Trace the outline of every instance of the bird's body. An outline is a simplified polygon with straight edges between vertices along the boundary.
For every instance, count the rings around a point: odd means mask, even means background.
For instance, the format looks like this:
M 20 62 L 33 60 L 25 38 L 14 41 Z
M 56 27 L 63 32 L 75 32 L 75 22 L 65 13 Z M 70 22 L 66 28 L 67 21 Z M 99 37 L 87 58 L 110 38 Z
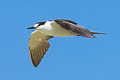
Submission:
M 77 34 L 69 31 L 59 26 L 61 25 L 57 24 L 55 21 L 47 21 L 44 25 L 40 25 L 42 26 L 36 29 L 41 31 L 41 32 L 51 36 L 59 36 L 63 37 L 64 36 L 73 36 L 77 35 Z
M 29 47 L 31 59 L 34 66 L 37 67 L 44 55 L 50 46 L 49 41 L 48 43 L 48 39 L 50 39 L 50 38 L 58 36 L 58 37 L 71 36 L 82 36 L 91 38 L 95 38 L 96 37 L 92 34 L 104 34 L 102 33 L 96 32 L 92 32 L 87 29 L 84 28 L 78 25 L 77 24 L 77 23 L 70 20 L 60 19 L 55 19 L 57 20 L 52 20 L 41 22 L 36 23 L 33 27 L 27 28 L 30 29 L 35 29 L 37 30 L 33 32 L 30 38 L 29 43 Z

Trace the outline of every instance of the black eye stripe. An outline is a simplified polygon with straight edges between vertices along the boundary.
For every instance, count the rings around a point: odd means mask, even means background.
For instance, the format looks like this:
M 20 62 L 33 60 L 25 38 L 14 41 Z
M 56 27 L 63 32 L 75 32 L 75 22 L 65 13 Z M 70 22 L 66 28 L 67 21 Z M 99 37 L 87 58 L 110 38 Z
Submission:
M 45 24 L 45 20 L 44 22 L 39 22 L 35 23 L 40 25 L 37 26 L 44 25 Z

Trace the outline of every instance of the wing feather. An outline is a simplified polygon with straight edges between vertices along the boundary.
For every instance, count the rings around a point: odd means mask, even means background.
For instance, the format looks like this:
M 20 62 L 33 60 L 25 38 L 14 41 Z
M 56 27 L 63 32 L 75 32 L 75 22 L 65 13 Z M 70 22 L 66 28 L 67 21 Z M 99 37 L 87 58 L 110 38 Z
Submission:
M 44 56 L 46 52 L 50 46 L 49 41 L 48 43 L 48 39 L 52 38 L 52 36 L 49 36 L 40 32 L 41 31 L 37 31 L 33 32 L 30 38 L 29 43 L 29 47 L 31 60 L 34 66 L 37 67 L 40 62 Z
M 79 35 L 77 36 L 82 36 L 91 38 L 95 38 L 96 37 L 92 35 L 91 32 L 92 31 L 88 31 L 90 30 L 84 28 L 84 27 L 73 24 L 69 22 L 60 20 L 56 20 L 55 22 L 61 26 L 63 28 L 71 32 L 73 32 L 77 34 Z
M 65 19 L 57 19 L 54 21 L 66 22 L 67 22 L 77 25 L 77 23 L 73 21 Z

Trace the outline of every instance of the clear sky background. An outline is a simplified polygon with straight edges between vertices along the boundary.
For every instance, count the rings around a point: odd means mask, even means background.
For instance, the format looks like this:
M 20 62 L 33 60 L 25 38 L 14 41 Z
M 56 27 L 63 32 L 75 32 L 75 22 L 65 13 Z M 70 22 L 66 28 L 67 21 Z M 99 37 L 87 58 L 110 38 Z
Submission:
M 120 0 L 0 0 L 0 80 L 120 80 Z M 28 43 L 30 35 L 33 30 L 27 30 L 26 28 L 33 25 L 35 23 L 39 21 L 51 20 L 56 18 L 60 18 L 69 19 L 75 21 L 80 25 L 84 26 L 89 29 L 92 30 L 101 32 L 105 32 L 108 34 L 106 35 L 96 35 L 98 39 L 92 39 L 81 37 L 56 37 L 50 40 L 51 46 L 45 56 L 40 65 L 36 68 L 32 65 L 30 59 L 29 54 Z

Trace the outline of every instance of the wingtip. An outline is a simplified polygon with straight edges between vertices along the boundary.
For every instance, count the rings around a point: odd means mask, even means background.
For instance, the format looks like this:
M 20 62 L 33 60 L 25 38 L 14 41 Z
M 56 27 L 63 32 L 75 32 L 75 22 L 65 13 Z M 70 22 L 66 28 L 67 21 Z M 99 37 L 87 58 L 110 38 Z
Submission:
M 35 68 L 37 68 L 39 64 L 40 63 L 35 63 L 32 59 L 32 63 Z
M 33 64 L 33 65 L 36 69 L 38 66 L 39 65 Z

